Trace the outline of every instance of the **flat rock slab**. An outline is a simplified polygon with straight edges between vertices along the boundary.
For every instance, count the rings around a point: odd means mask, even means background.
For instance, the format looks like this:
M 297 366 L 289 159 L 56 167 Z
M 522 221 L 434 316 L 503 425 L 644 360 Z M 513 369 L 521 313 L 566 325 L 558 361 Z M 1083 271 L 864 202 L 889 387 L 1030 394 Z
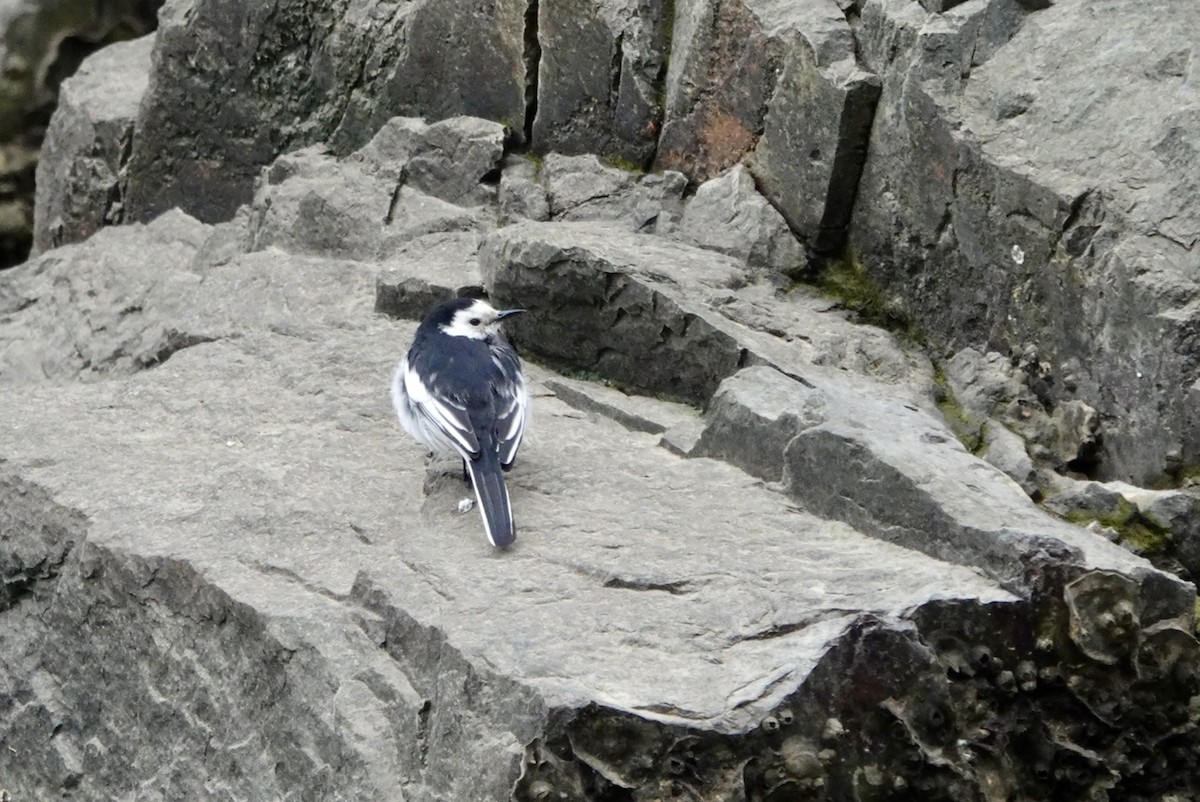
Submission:
M 94 386 L 32 387 L 6 392 L 6 401 L 30 412 L 0 432 L 6 487 L 31 486 L 74 514 L 76 549 L 57 567 L 57 589 L 30 603 L 45 606 L 47 633 L 70 622 L 86 629 L 123 621 L 130 631 L 52 647 L 72 665 L 32 670 L 50 647 L 34 643 L 5 658 L 13 690 L 51 686 L 56 692 L 4 717 L 8 738 L 28 752 L 0 759 L 7 782 L 32 791 L 56 759 L 70 775 L 70 750 L 141 756 L 137 764 L 76 777 L 82 789 L 173 788 L 168 762 L 144 761 L 145 755 L 204 748 L 196 732 L 128 732 L 118 724 L 155 705 L 156 687 L 184 669 L 221 678 L 241 670 L 250 684 L 241 692 L 207 686 L 176 700 L 227 766 L 210 780 L 281 794 L 285 777 L 249 777 L 258 758 L 241 757 L 236 742 L 250 737 L 254 753 L 284 749 L 255 726 L 271 700 L 314 729 L 305 748 L 283 759 L 294 777 L 319 777 L 336 744 L 352 778 L 383 795 L 383 753 L 404 754 L 422 716 L 432 723 L 426 734 L 427 789 L 414 789 L 415 799 L 442 792 L 463 799 L 502 798 L 518 777 L 524 748 L 543 730 L 549 711 L 576 711 L 590 705 L 703 732 L 745 733 L 800 686 L 825 652 L 866 614 L 900 621 L 933 599 L 1008 604 L 1014 598 L 979 576 L 799 512 L 731 466 L 708 460 L 681 460 L 656 447 L 656 439 L 585 417 L 551 398 L 539 399 L 537 425 L 510 480 L 521 536 L 514 551 L 497 554 L 483 540 L 477 515 L 454 512 L 461 486 L 420 498 L 425 458 L 394 424 L 385 393 L 392 361 L 411 335 L 413 326 L 371 320 L 362 324 L 292 336 L 263 333 L 186 349 L 156 370 Z M 228 628 L 247 629 L 264 661 L 260 667 L 217 657 L 206 644 L 145 654 L 144 638 L 176 644 L 182 629 L 202 640 Z M 449 661 L 485 685 L 480 698 L 450 702 L 441 687 Z M 459 771 L 438 772 L 451 758 L 452 716 L 473 720 L 474 757 L 454 752 Z M 96 685 L 72 673 L 105 662 L 114 679 Z M 375 718 L 389 726 L 337 741 L 337 727 L 367 728 Z M 491 710 L 490 696 L 511 684 L 514 700 Z M 385 645 L 378 619 L 408 631 Z M 7 499 L 18 515 L 38 516 L 20 494 Z M 85 599 L 108 598 L 104 612 L 90 611 Z M 310 672 L 309 681 L 288 688 L 296 672 Z M 274 697 L 259 695 L 258 684 L 279 688 Z M 287 728 L 283 711 L 270 720 Z

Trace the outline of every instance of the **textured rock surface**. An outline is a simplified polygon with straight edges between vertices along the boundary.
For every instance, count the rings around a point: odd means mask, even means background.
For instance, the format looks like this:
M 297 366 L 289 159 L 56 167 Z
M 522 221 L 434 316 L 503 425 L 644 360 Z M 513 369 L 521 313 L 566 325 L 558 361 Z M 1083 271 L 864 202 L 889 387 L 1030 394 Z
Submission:
M 539 309 L 539 315 L 515 320 L 510 328 L 517 342 L 548 362 L 596 372 L 626 388 L 704 405 L 720 382 L 745 364 L 769 363 L 789 372 L 799 366 L 832 365 L 869 375 L 889 385 L 897 397 L 928 405 L 933 375 L 927 361 L 902 348 L 886 332 L 852 325 L 818 299 L 801 291 L 788 295 L 763 286 L 747 286 L 750 273 L 741 261 L 714 252 L 591 223 L 524 223 L 499 230 L 486 237 L 479 255 L 485 284 L 500 300 L 511 299 Z
M 1094 474 L 1150 482 L 1200 460 L 1195 385 L 1200 367 L 1195 346 L 1198 209 L 1195 122 L 1200 103 L 1193 77 L 1200 21 L 1191 13 L 1159 31 L 1172 3 L 1114 2 L 1099 16 L 1077 0 L 1041 7 L 998 0 L 964 4 L 930 20 L 911 3 L 877 0 L 863 5 L 862 54 L 867 66 L 885 79 L 854 215 L 853 241 L 868 271 L 940 347 L 970 345 L 1020 353 L 1031 343 L 1049 368 L 1054 402 L 1082 401 L 1099 412 L 1103 447 Z
M 602 220 L 620 223 L 631 231 L 667 233 L 674 228 L 680 215 L 686 182 L 682 174 L 670 171 L 654 174 L 637 174 L 602 164 L 598 158 L 590 155 L 571 157 L 552 154 L 546 157 L 540 176 L 545 186 L 550 217 L 556 220 Z
M 880 86 L 880 78 L 859 67 L 853 34 L 840 8 L 828 0 L 806 0 L 791 6 L 794 32 L 764 119 L 762 136 L 750 160 L 763 191 L 816 251 L 833 253 L 844 245 Z
M 671 4 L 662 0 L 575 0 L 571 2 L 537 2 L 537 37 L 540 49 L 537 79 L 537 105 L 532 127 L 532 140 L 539 152 L 591 153 L 645 167 L 654 156 L 662 116 L 661 97 L 667 59 Z
M 156 12 L 162 0 L 118 0 L 102 3 L 79 3 L 72 0 L 6 0 L 0 4 L 0 270 L 22 262 L 33 247 L 44 248 L 42 241 L 35 242 L 35 173 L 38 155 L 63 79 L 73 74 L 87 55 L 110 43 L 138 37 L 154 29 Z M 89 185 L 81 169 L 74 188 L 83 193 L 100 191 L 98 187 Z M 144 76 L 131 75 L 129 81 L 144 80 Z M 69 168 L 60 164 L 56 169 L 63 173 Z M 107 145 L 113 145 L 111 137 L 104 137 Z
M 751 267 L 785 276 L 798 277 L 804 274 L 808 263 L 804 250 L 789 229 L 785 220 L 755 189 L 754 180 L 746 168 L 738 165 L 725 174 L 701 184 L 685 207 L 679 223 L 677 235 L 683 241 L 741 258 Z
M 18 798 L 69 788 L 78 796 L 215 794 L 271 796 L 490 800 L 674 792 L 750 799 L 824 788 L 832 798 L 860 798 L 871 788 L 926 788 L 950 798 L 982 798 L 995 772 L 1028 797 L 1083 795 L 1127 783 L 1164 792 L 1190 790 L 1194 772 L 1152 768 L 1160 731 L 1182 725 L 1172 744 L 1193 748 L 1186 701 L 1197 692 L 1190 588 L 1102 539 L 1037 514 L 1019 489 L 964 451 L 932 417 L 877 396 L 919 386 L 821 365 L 822 343 L 796 343 L 791 377 L 765 366 L 744 370 L 721 387 L 725 398 L 750 377 L 773 377 L 749 404 L 776 415 L 824 384 L 811 426 L 767 438 L 748 420 L 733 445 L 774 442 L 774 466 L 807 509 L 722 460 L 682 458 L 659 446 L 659 434 L 696 413 L 564 379 L 532 366 L 537 422 L 510 481 L 522 534 L 514 552 L 488 550 L 474 516 L 457 514 L 458 479 L 426 479 L 419 448 L 398 431 L 384 393 L 390 370 L 414 327 L 370 315 L 376 265 L 267 252 L 237 254 L 238 234 L 173 214 L 146 226 L 118 227 L 55 251 L 5 278 L 6 299 L 29 282 L 72 287 L 105 249 L 124 254 L 173 247 L 182 269 L 114 277 L 112 293 L 97 293 L 91 329 L 140 314 L 192 339 L 148 371 L 109 357 L 104 382 L 6 381 L 4 401 L 27 412 L 0 429 L 0 538 L 5 592 L 0 610 L 0 683 L 7 703 L 0 716 L 0 777 Z M 627 295 L 646 281 L 659 287 L 647 323 L 682 301 L 764 353 L 784 338 L 719 315 L 727 292 L 749 292 L 763 320 L 782 312 L 738 285 L 741 267 L 721 255 L 580 223 L 529 223 L 492 234 L 483 265 L 514 242 L 522 256 L 556 232 L 577 244 L 575 280 L 587 288 L 585 252 L 655 263 L 655 246 L 678 254 L 662 274 L 622 263 Z M 864 528 L 814 515 L 822 490 L 859 473 L 799 466 L 823 442 L 837 467 L 856 454 L 878 491 L 850 490 L 870 516 L 844 515 Z M 74 312 L 36 304 L 10 312 L 5 340 Z M 66 376 L 95 368 L 73 363 L 74 342 L 48 342 Z M 835 330 L 855 328 L 828 312 L 808 311 Z M 643 365 L 674 359 L 650 342 Z M 492 265 L 494 289 L 520 270 Z M 1110 700 L 1136 692 L 1139 706 L 1117 708 Z M 153 303 L 121 316 L 138 292 Z M 708 427 L 729 423 L 716 401 Z M 804 304 L 775 299 L 797 318 Z
M 660 7 L 428 1 L 273 6 L 201 0 L 166 10 L 126 167 L 126 200 L 138 195 L 139 215 L 184 198 L 216 226 L 173 210 L 149 223 L 110 227 L 0 276 L 0 798 L 789 800 L 1173 799 L 1200 797 L 1200 647 L 1195 638 L 1195 493 L 1064 477 L 1105 472 L 1161 395 L 1127 394 L 1133 429 L 1092 393 L 1099 374 L 1083 351 L 1064 357 L 1043 334 L 1150 354 L 1149 324 L 1124 322 L 1138 307 L 1137 286 L 1171 286 L 1180 311 L 1153 343 L 1166 356 L 1149 378 L 1199 398 L 1170 335 L 1190 326 L 1188 285 L 1168 262 L 1108 286 L 1106 301 L 1086 301 L 1088 281 L 1134 266 L 1169 234 L 1186 252 L 1190 214 L 1190 76 L 1195 54 L 1175 46 L 1192 20 L 1168 1 L 1139 8 L 1125 29 L 1072 1 L 686 2 L 658 29 Z M 431 302 L 483 284 L 499 303 L 528 307 L 509 328 L 527 360 L 536 412 L 529 438 L 509 479 L 519 530 L 516 548 L 491 551 L 468 513 L 457 465 L 426 459 L 395 424 L 386 389 L 396 360 Z M 801 242 L 809 251 L 837 250 L 852 200 L 871 95 L 881 97 L 854 219 L 855 246 L 840 262 L 865 319 L 899 299 L 979 303 L 930 321 L 956 328 L 924 334 L 938 365 L 902 336 L 855 324 L 847 297 L 824 297 L 783 280 Z M 1133 59 L 1128 41 L 1171 45 L 1140 66 L 1142 79 L 1179 87 L 1173 123 L 1152 92 L 1127 100 L 1146 123 L 1110 153 L 1121 189 L 1054 141 L 1047 103 L 1093 123 Z M 547 154 L 538 132 L 633 148 L 629 116 L 653 114 L 665 56 L 665 128 L 654 156 L 684 172 L 629 173 L 595 156 Z M 1179 408 L 1147 448 L 1177 438 L 1162 460 L 1180 485 L 1195 480 Z M 1010 291 L 1031 271 L 1070 304 Z M 1014 338 L 978 323 L 1012 312 Z M 1168 34 L 1137 20 L 1185 19 Z M 1062 83 L 1024 84 L 1034 66 Z M 1085 61 L 1094 96 L 1076 95 Z
M 228 217 L 251 196 L 255 175 L 279 153 L 330 139 L 341 154 L 361 146 L 394 115 L 423 116 L 438 120 L 463 113 L 489 119 L 520 133 L 525 118 L 523 43 L 525 4 L 511 0 L 480 5 L 455 0 L 428 0 L 413 4 L 380 6 L 361 0 L 299 6 L 280 14 L 262 4 L 209 0 L 192 4 L 179 2 L 167 6 L 156 41 L 154 82 L 142 109 L 131 156 L 130 215 L 144 221 L 175 205 L 211 223 Z
M 120 223 L 124 216 L 124 176 L 136 114 L 148 82 L 153 36 L 146 36 L 131 42 L 112 45 L 89 57 L 61 88 L 59 103 L 44 140 L 38 171 L 34 239 L 34 254 L 65 243 L 82 241 L 105 225 Z

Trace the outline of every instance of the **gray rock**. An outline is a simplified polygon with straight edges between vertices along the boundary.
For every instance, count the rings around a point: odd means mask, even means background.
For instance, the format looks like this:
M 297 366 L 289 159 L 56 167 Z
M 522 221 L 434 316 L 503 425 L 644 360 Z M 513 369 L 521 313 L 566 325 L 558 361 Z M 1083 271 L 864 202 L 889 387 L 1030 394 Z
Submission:
M 1058 492 L 1046 499 L 1045 506 L 1062 515 L 1080 519 L 1090 518 L 1118 528 L 1118 536 L 1138 550 L 1143 551 L 1158 564 L 1168 565 L 1190 577 L 1200 577 L 1200 493 L 1191 488 L 1183 490 L 1154 490 L 1118 482 L 1099 483 L 1095 482 L 1080 483 L 1064 478 L 1057 478 L 1055 488 Z M 1129 543 L 1136 538 L 1141 543 Z
M 150 224 L 103 229 L 85 242 L 59 248 L 0 276 L 0 386 L 78 378 L 91 381 L 161 365 L 180 351 L 243 331 L 248 326 L 287 333 L 296 331 L 301 320 L 308 324 L 344 320 L 350 313 L 347 303 L 360 314 L 367 310 L 375 271 L 371 265 L 305 256 L 285 257 L 278 251 L 236 256 L 224 254 L 219 264 L 210 263 L 209 241 L 222 233 L 179 212 L 171 212 Z M 361 298 L 346 295 L 353 289 Z
M 966 345 L 1016 351 L 1032 342 L 1050 369 L 1059 403 L 1076 400 L 1094 408 L 1106 425 L 1093 472 L 1099 477 L 1151 482 L 1169 473 L 1172 458 L 1190 466 L 1200 461 L 1197 399 L 1187 393 L 1200 373 L 1194 340 L 1197 256 L 1191 240 L 1200 228 L 1194 131 L 1200 96 L 1181 67 L 1200 33 L 1192 16 L 1162 31 L 1160 14 L 1140 2 L 1119 2 L 1100 20 L 1080 0 L 1032 5 L 998 0 L 960 5 L 929 19 L 910 3 L 873 0 L 862 7 L 862 54 L 867 67 L 885 78 L 855 211 L 852 242 L 873 277 L 924 329 L 936 347 L 954 351 Z
M 434 234 L 416 238 L 402 246 L 381 263 L 382 268 L 376 281 L 375 311 L 392 317 L 420 321 L 435 304 L 460 294 L 461 290 L 479 288 L 480 276 L 478 257 L 480 238 L 476 233 L 456 233 Z
M 808 0 L 794 5 L 791 41 L 765 117 L 762 136 L 749 162 L 762 190 L 798 233 L 817 251 L 838 254 L 844 245 L 881 85 L 879 78 L 859 66 L 855 40 L 841 10 L 830 0 Z
M 473 205 L 491 200 L 493 194 L 482 189 L 479 183 L 499 171 L 505 135 L 504 126 L 474 117 L 454 117 L 429 124 L 420 118 L 394 117 L 387 121 L 365 145 L 347 157 L 347 161 L 361 165 L 368 173 L 382 177 L 394 185 L 405 183 L 423 192 L 451 203 Z
M 1100 420 L 1095 410 L 1078 399 L 1062 400 L 1049 365 L 1038 360 L 1036 349 L 1029 348 L 1017 362 L 994 351 L 985 354 L 968 346 L 952 357 L 943 365 L 946 383 L 969 426 L 983 432 L 989 419 L 996 419 L 1024 440 L 1037 466 L 1059 471 L 1071 470 L 1088 471 L 1094 467 L 1101 440 Z
M 484 6 L 456 0 L 430 0 L 377 8 L 365 0 L 275 14 L 267 6 L 219 1 L 193 4 L 180 0 L 165 7 L 155 47 L 155 74 L 140 113 L 130 161 L 129 202 L 131 219 L 146 220 L 175 205 L 209 222 L 224 220 L 251 197 L 256 174 L 279 154 L 318 142 L 330 142 L 341 156 L 365 144 L 388 120 L 397 115 L 420 116 L 439 120 L 459 115 L 482 117 L 521 132 L 525 114 L 524 3 L 508 0 Z
M 680 173 L 669 171 L 657 174 L 641 174 L 603 165 L 596 156 L 588 155 L 571 157 L 550 153 L 544 160 L 541 176 L 546 188 L 551 219 L 571 221 L 591 220 L 616 222 L 632 231 L 668 233 L 674 229 L 679 219 L 686 180 Z
M 670 430 L 680 431 L 699 420 L 698 411 L 685 405 L 655 400 L 642 396 L 628 394 L 599 382 L 583 381 L 560 376 L 545 381 L 545 387 L 566 404 L 576 409 L 610 419 L 630 430 L 652 434 L 660 434 Z
M 397 191 L 395 184 L 368 173 L 353 163 L 340 163 L 320 145 L 280 157 L 262 176 L 252 204 L 250 231 L 253 250 L 275 247 L 289 252 L 310 253 L 341 258 L 372 259 L 380 252 L 384 227 L 391 217 L 393 196 Z
M 46 133 L 37 171 L 33 251 L 35 255 L 57 246 L 85 239 L 103 226 L 122 222 L 125 210 L 123 201 L 126 166 L 136 113 L 148 83 L 153 36 L 148 36 L 129 42 L 110 45 L 87 58 L 73 76 L 62 83 L 59 102 Z
M 717 455 L 769 480 L 782 476 L 788 493 L 811 511 L 848 522 L 859 530 L 951 562 L 976 566 L 1008 589 L 1024 594 L 1058 581 L 1061 569 L 1117 571 L 1149 583 L 1176 582 L 1121 549 L 1083 529 L 1060 522 L 1033 507 L 1019 486 L 994 468 L 966 452 L 943 423 L 922 411 L 893 403 L 862 382 L 814 368 L 792 378 L 767 367 L 751 367 L 723 382 L 696 453 Z M 1182 583 L 1169 593 L 1188 594 Z
M 1018 483 L 1027 494 L 1032 495 L 1038 490 L 1037 476 L 1034 464 L 1026 449 L 1024 441 L 999 421 L 989 420 L 983 430 L 984 443 L 983 459 Z
M 1053 488 L 1048 491 L 1043 502 L 1044 507 L 1062 517 L 1079 522 L 1098 520 L 1109 523 L 1124 523 L 1134 511 L 1134 506 L 1120 491 L 1118 482 L 1113 484 L 1072 479 L 1068 477 L 1057 477 Z
M 498 188 L 498 200 L 501 223 L 508 224 L 524 220 L 545 221 L 550 219 L 550 208 L 546 190 L 538 181 L 540 166 L 529 159 L 517 156 L 510 156 L 505 159 Z
M 673 6 L 662 0 L 576 0 L 572 2 L 537 3 L 537 37 L 540 50 L 537 80 L 537 108 L 532 127 L 532 146 L 540 153 L 594 154 L 644 167 L 653 157 L 662 117 L 661 94 L 669 47 L 668 34 Z
M 978 726 L 1015 738 L 1020 726 L 994 698 L 1005 682 L 987 661 L 1018 667 L 1072 654 L 1078 681 L 1014 691 L 1048 727 L 1063 726 L 1062 708 L 1099 724 L 1111 715 L 1099 700 L 1117 643 L 1100 625 L 1102 601 L 1116 599 L 1130 610 L 1127 625 L 1149 646 L 1193 643 L 1169 619 L 1189 612 L 1191 601 L 1111 572 L 1085 572 L 1040 604 L 1017 598 L 974 570 L 945 563 L 803 512 L 732 467 L 709 459 L 680 460 L 657 446 L 656 438 L 581 413 L 538 392 L 537 427 L 509 480 L 522 531 L 515 551 L 498 556 L 483 543 L 476 518 L 453 512 L 462 488 L 436 482 L 424 500 L 421 448 L 401 436 L 381 388 L 413 326 L 370 317 L 361 283 L 319 279 L 329 260 L 252 253 L 179 296 L 212 311 L 245 293 L 229 314 L 238 334 L 181 351 L 159 369 L 98 384 L 8 387 L 4 401 L 32 413 L 0 431 L 0 500 L 9 576 L 20 576 L 19 603 L 0 613 L 2 693 L 23 703 L 0 710 L 1 770 L 7 788 L 19 796 L 169 794 L 387 798 L 532 799 L 604 784 L 644 795 L 671 784 L 691 764 L 690 786 L 709 796 L 766 795 L 784 778 L 841 787 L 865 764 L 915 785 L 932 759 L 950 760 L 955 798 L 971 798 L 990 777 L 975 767 L 990 747 Z M 1187 681 L 1142 646 L 1128 660 L 1163 677 L 1150 685 L 1138 709 L 1165 716 Z M 292 330 L 279 330 L 281 277 L 298 272 L 307 310 L 334 309 L 336 314 L 292 314 Z M 1144 725 L 1112 737 L 1100 726 L 1088 748 L 1114 766 L 1132 739 L 1150 740 Z M 1029 759 L 1016 752 L 1002 766 L 1013 777 L 1033 776 Z M 824 764 L 814 745 L 838 749 L 840 760 Z M 1046 742 L 1047 754 L 1064 759 L 1071 747 Z M 1052 633 L 1036 653 L 1033 632 Z M 135 242 L 136 227 L 112 231 Z M 909 750 L 887 750 L 903 734 Z M 552 377 L 534 367 L 535 386 Z M 959 682 L 976 690 L 964 703 Z
M 854 37 L 844 14 L 833 0 L 809 0 L 785 4 L 755 0 L 727 3 L 701 0 L 678 4 L 666 88 L 666 112 L 655 165 L 680 170 L 696 181 L 711 178 L 748 157 L 762 190 L 806 242 L 823 250 L 834 250 L 844 239 L 880 82 L 858 66 Z
M 480 257 L 484 283 L 502 303 L 519 304 L 539 312 L 514 320 L 510 330 L 516 341 L 549 363 L 597 373 L 622 387 L 704 406 L 722 380 L 746 364 L 770 364 L 790 373 L 799 366 L 826 365 L 871 376 L 886 384 L 899 400 L 931 407 L 932 371 L 927 359 L 904 349 L 887 332 L 858 326 L 829 311 L 829 304 L 800 290 L 782 295 L 763 285 L 745 286 L 749 273 L 742 262 L 718 253 L 594 223 L 524 223 L 495 231 L 485 239 Z
M 479 187 L 475 174 L 481 166 L 464 156 L 460 173 L 450 174 L 445 151 L 435 147 L 433 157 L 422 142 L 415 145 L 408 162 L 385 162 L 382 157 L 384 151 L 375 142 L 361 157 L 338 160 L 319 145 L 279 157 L 262 175 L 250 212 L 251 249 L 259 250 L 273 246 L 289 252 L 318 254 L 369 261 L 386 257 L 410 241 L 430 234 L 478 231 L 488 223 L 484 211 L 464 208 L 398 182 L 401 176 L 411 176 L 413 185 L 436 187 L 442 194 L 465 198 L 476 193 L 465 186 Z
M 805 251 L 791 232 L 785 220 L 756 190 L 753 178 L 745 167 L 738 165 L 723 175 L 701 184 L 685 206 L 675 235 L 683 241 L 744 259 L 750 267 L 784 276 L 797 277 L 806 271 L 808 265 Z
M 428 194 L 451 203 L 470 205 L 490 197 L 480 194 L 480 183 L 488 176 L 499 171 L 506 130 L 500 124 L 477 118 L 457 117 L 433 123 L 421 135 L 421 147 L 408 161 L 405 171 L 406 183 Z
M 127 373 L 162 362 L 179 349 L 195 343 L 199 334 L 162 325 L 158 307 L 164 287 L 178 294 L 199 284 L 202 279 L 189 269 L 195 255 L 212 229 L 176 211 L 147 226 L 137 225 L 123 229 L 103 229 L 87 241 L 57 249 L 0 275 L 0 384 L 97 376 L 110 373 Z
M 719 174 L 740 162 L 755 147 L 763 126 L 766 109 L 784 59 L 786 44 L 773 34 L 775 18 L 785 11 L 781 8 L 766 21 L 757 14 L 766 3 L 720 2 L 714 0 L 690 0 L 676 3 L 669 64 L 667 71 L 663 125 L 655 161 L 656 167 L 678 170 L 699 182 Z

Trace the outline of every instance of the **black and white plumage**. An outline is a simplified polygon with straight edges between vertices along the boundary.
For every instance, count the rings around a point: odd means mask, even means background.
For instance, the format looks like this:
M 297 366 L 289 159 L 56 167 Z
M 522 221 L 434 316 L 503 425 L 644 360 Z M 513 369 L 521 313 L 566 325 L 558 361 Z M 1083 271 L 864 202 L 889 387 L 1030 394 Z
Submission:
M 525 310 L 498 310 L 482 299 L 459 298 L 437 305 L 420 324 L 407 356 L 399 361 L 392 383 L 392 400 L 401 423 L 411 436 L 434 452 L 460 455 L 470 476 L 489 541 L 498 548 L 511 544 L 515 538 L 511 507 L 502 472 L 511 469 L 530 417 L 529 399 L 518 356 L 499 329 L 502 319 Z

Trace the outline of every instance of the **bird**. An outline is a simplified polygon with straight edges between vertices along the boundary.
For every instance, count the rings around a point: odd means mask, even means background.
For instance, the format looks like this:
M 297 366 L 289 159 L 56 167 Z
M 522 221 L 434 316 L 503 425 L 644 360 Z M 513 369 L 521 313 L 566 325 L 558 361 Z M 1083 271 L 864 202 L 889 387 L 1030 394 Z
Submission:
M 409 350 L 396 366 L 391 387 L 392 402 L 403 428 L 417 441 L 435 453 L 456 454 L 463 460 L 464 475 L 472 484 L 488 540 L 494 547 L 505 548 L 516 539 L 510 500 L 503 474 L 511 469 L 529 422 L 531 409 L 526 383 L 517 353 L 501 331 L 501 321 L 527 310 L 515 309 L 498 310 L 487 301 L 474 298 L 457 298 L 437 304 L 420 323 Z

